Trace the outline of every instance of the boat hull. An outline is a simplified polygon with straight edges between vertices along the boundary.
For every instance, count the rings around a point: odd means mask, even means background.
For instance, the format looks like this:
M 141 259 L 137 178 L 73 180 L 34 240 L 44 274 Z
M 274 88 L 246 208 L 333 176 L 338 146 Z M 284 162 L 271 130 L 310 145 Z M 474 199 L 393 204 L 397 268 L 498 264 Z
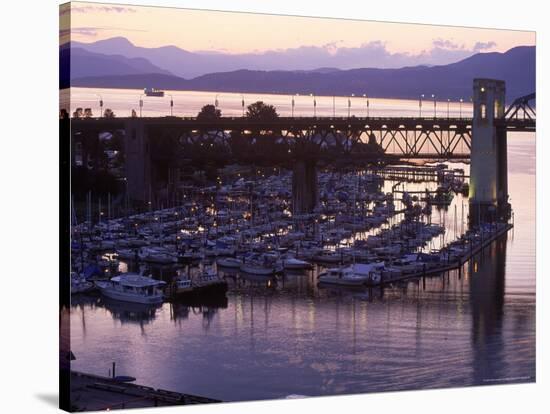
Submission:
M 351 279 L 347 279 L 332 277 L 320 277 L 319 279 L 319 283 L 321 284 L 347 286 L 362 286 L 366 284 L 368 280 L 364 279 L 356 279 L 358 280 Z
M 272 268 L 266 268 L 248 265 L 245 264 L 240 266 L 240 271 L 246 273 L 256 275 L 263 275 L 268 276 L 272 275 L 276 273 L 276 270 Z
M 151 304 L 157 304 L 162 303 L 164 299 L 162 295 L 153 295 L 149 296 L 139 295 L 135 295 L 127 294 L 122 292 L 118 292 L 109 287 L 104 286 L 100 283 L 96 283 L 96 285 L 100 291 L 102 295 L 115 300 L 132 303 Z

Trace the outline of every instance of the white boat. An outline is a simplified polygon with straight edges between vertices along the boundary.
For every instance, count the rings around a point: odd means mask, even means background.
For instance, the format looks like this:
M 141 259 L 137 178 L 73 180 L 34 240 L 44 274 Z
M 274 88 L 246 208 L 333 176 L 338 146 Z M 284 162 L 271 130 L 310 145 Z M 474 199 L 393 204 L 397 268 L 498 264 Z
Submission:
M 376 262 L 367 264 L 359 263 L 353 264 L 351 267 L 356 275 L 361 276 L 365 278 L 367 284 L 372 285 L 376 285 L 381 283 L 382 277 L 382 273 L 385 268 L 385 262 Z
M 291 257 L 287 258 L 283 258 L 282 261 L 282 265 L 284 269 L 289 270 L 304 270 L 311 269 L 312 267 L 311 263 L 308 262 L 303 260 L 298 259 L 294 257 Z
M 278 272 L 278 270 L 275 266 L 269 265 L 265 265 L 261 263 L 249 262 L 250 263 L 245 263 L 240 266 L 240 271 L 251 274 L 260 275 L 272 275 Z
M 276 274 L 282 270 L 282 266 L 277 263 L 277 257 L 266 253 L 267 254 L 255 255 L 246 259 L 244 263 L 242 263 L 240 267 L 240 271 L 245 273 L 257 275 L 262 275 L 267 276 Z
M 138 252 L 139 259 L 143 261 L 156 263 L 163 264 L 172 264 L 177 262 L 177 257 L 173 254 L 161 248 L 147 247 L 141 247 Z
M 175 280 L 175 287 L 174 285 L 175 290 L 171 294 L 179 295 L 187 293 L 191 293 L 193 290 L 192 282 L 191 279 L 187 278 L 180 277 Z
M 215 271 L 211 268 L 205 270 L 193 278 L 186 277 L 184 276 L 178 277 L 170 287 L 168 294 L 175 296 L 184 296 L 188 297 L 194 295 L 207 295 L 221 293 L 225 293 L 227 290 L 227 282 L 221 279 Z
M 384 267 L 384 263 L 373 263 L 369 264 L 355 264 L 346 267 L 334 268 L 329 269 L 319 275 L 319 283 L 332 284 L 346 286 L 361 286 L 367 284 L 378 284 L 381 280 L 381 273 Z
M 222 258 L 218 258 L 216 262 L 218 266 L 228 268 L 233 268 L 237 269 L 241 267 L 242 263 L 242 261 L 236 258 L 229 257 L 226 257 Z
M 125 260 L 134 260 L 136 257 L 136 250 L 126 248 L 116 249 L 116 254 L 118 258 Z
M 165 284 L 165 282 L 137 274 L 127 273 L 112 278 L 107 281 L 97 281 L 96 285 L 104 296 L 121 301 L 146 304 L 163 303 L 163 295 L 162 288 Z
M 328 251 L 324 251 L 312 257 L 313 261 L 315 261 L 321 263 L 325 263 L 332 264 L 341 263 L 344 259 L 343 255 L 341 253 L 337 252 Z
M 349 268 L 331 268 L 326 271 L 320 274 L 318 278 L 320 283 L 327 284 L 331 284 L 347 286 L 360 286 L 366 284 L 365 278 L 356 276 Z
M 418 260 L 418 254 L 408 254 L 396 259 L 391 266 L 400 270 L 402 274 L 407 274 L 414 273 L 420 271 L 424 267 L 424 263 Z
M 211 268 L 207 268 L 195 277 L 192 282 L 194 288 L 203 289 L 208 287 L 212 287 L 216 285 L 227 285 L 227 283 L 221 279 L 215 270 Z

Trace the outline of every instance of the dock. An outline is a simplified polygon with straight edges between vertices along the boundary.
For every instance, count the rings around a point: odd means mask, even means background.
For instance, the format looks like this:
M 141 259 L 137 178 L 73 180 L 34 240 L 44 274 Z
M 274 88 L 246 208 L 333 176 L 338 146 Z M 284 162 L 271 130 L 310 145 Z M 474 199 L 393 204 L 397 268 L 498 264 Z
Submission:
M 441 181 L 446 176 L 462 180 L 469 178 L 469 175 L 453 170 L 440 168 L 436 166 L 411 166 L 387 165 L 382 168 L 373 166 L 367 168 L 366 170 L 386 179 L 399 181 L 400 180 L 411 182 L 434 182 Z
M 120 382 L 111 378 L 75 371 L 71 371 L 70 379 L 71 411 L 101 411 L 117 409 L 138 408 L 165 406 L 217 403 L 222 401 L 204 397 L 159 389 L 137 384 Z
M 470 250 L 457 260 L 450 261 L 445 263 L 440 266 L 419 272 L 404 274 L 398 277 L 391 278 L 391 280 L 383 280 L 377 285 L 381 285 L 393 283 L 415 278 L 419 278 L 427 276 L 434 276 L 453 270 L 460 269 L 464 264 L 470 260 L 477 254 L 487 247 L 492 243 L 504 235 L 513 228 L 513 224 L 507 223 L 503 228 L 499 229 L 474 246 L 470 242 Z

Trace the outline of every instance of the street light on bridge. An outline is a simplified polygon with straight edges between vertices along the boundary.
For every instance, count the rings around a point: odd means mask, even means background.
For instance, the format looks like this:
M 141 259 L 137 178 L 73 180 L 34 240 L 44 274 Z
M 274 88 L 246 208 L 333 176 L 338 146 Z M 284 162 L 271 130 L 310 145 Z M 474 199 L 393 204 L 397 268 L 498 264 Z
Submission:
M 352 98 L 348 97 L 348 118 L 352 117 L 351 116 L 351 99 Z M 352 94 L 351 97 L 354 97 L 354 94 Z
M 435 94 L 432 94 L 431 96 L 433 100 L 434 106 L 434 120 L 436 117 L 436 98 Z
M 460 101 L 459 108 L 460 119 L 462 119 L 462 108 L 463 98 L 460 98 L 459 103 Z
M 100 94 L 96 94 L 96 96 L 98 96 L 100 100 L 99 99 L 100 113 L 100 117 L 103 117 L 103 100 L 101 95 Z
M 368 96 L 365 94 L 363 94 L 363 97 L 367 98 L 366 99 L 367 116 L 368 119 L 369 117 L 369 107 L 370 105 Z
M 218 98 L 219 94 L 216 94 L 215 97 L 214 105 L 217 110 L 219 103 Z
M 419 118 L 423 117 L 422 116 L 422 99 L 424 98 L 424 94 L 421 94 L 419 100 Z
M 170 93 L 169 97 L 170 95 L 170 115 L 172 118 L 173 114 L 173 97 Z
M 295 102 L 294 95 L 292 95 L 291 100 L 291 117 L 294 118 L 294 112 Z M 298 94 L 295 95 L 298 96 Z
M 313 104 L 314 114 L 314 118 L 316 118 L 316 98 L 315 94 L 311 94 L 309 95 L 313 97 Z
M 450 116 L 450 99 L 447 99 L 447 117 L 449 120 Z
M 243 118 L 245 115 L 245 104 L 244 95 L 241 94 L 241 99 L 242 113 Z
M 143 101 L 142 97 L 145 95 L 142 95 L 144 94 L 140 95 L 139 101 L 140 113 L 140 117 L 142 117 L 142 113 Z

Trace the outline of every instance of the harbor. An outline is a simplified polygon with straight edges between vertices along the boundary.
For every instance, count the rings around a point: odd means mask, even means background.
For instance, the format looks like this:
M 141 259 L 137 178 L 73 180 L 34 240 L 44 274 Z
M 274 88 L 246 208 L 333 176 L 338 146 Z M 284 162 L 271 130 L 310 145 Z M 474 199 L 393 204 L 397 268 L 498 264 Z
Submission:
M 492 211 L 471 210 L 471 165 L 469 161 L 416 159 L 399 161 L 391 158 L 382 163 L 359 159 L 347 165 L 324 158 L 315 167 L 315 189 L 310 188 L 307 162 L 303 171 L 287 163 L 248 163 L 231 158 L 196 169 L 191 159 L 184 169 L 169 171 L 169 196 L 163 195 L 164 188 L 152 184 L 139 203 L 129 201 L 124 192 L 92 191 L 73 195 L 71 223 L 71 348 L 76 356 L 71 369 L 108 378 L 113 361 L 118 371 L 145 386 L 223 401 L 337 394 L 371 391 L 445 387 L 456 383 L 481 385 L 496 372 L 505 373 L 498 359 L 513 361 L 511 375 L 533 371 L 530 356 L 534 353 L 534 333 L 529 322 L 517 337 L 533 345 L 518 354 L 519 344 L 499 315 L 507 308 L 508 318 L 530 317 L 533 281 L 522 277 L 531 267 L 514 252 L 533 252 L 528 240 L 529 206 L 512 201 L 533 184 L 528 176 L 511 173 L 509 181 L 512 209 L 505 220 Z M 460 353 L 469 363 L 450 362 L 457 374 L 449 375 L 440 356 L 429 350 L 443 346 Z M 416 368 L 414 373 L 401 372 L 396 382 L 395 363 Z M 520 150 L 510 161 L 511 165 L 529 165 Z M 108 157 L 108 168 L 118 172 L 117 157 Z M 75 162 L 90 164 L 77 150 Z M 109 133 L 104 141 L 116 139 L 116 133 Z M 473 369 L 475 361 L 490 361 Z M 292 378 L 282 387 L 281 378 Z M 480 341 L 491 340 L 487 348 Z M 307 200 L 314 195 L 314 206 Z
M 214 185 L 184 188 L 185 204 L 114 219 L 98 205 L 96 221 L 92 218 L 90 202 L 84 216 L 90 219 L 73 227 L 73 292 L 77 293 L 99 289 L 102 293 L 121 300 L 125 282 L 134 289 L 155 290 L 148 300 L 174 300 L 178 297 L 209 297 L 215 295 L 224 295 L 227 289 L 226 274 L 236 273 L 274 279 L 288 272 L 309 272 L 315 267 L 330 268 L 335 275 L 345 270 L 346 276 L 327 278 L 322 272 L 318 277 L 320 283 L 365 286 L 375 286 L 423 275 L 441 273 L 460 266 L 488 243 L 508 230 L 512 225 L 497 222 L 471 229 L 464 229 L 464 204 L 461 205 L 461 225 L 459 230 L 457 204 L 454 212 L 455 228 L 450 231 L 431 217 L 439 210 L 448 208 L 454 196 L 463 198 L 462 190 L 465 185 L 463 169 L 448 169 L 447 165 L 439 164 L 431 190 L 414 181 L 397 181 L 381 178 L 385 173 L 327 171 L 320 174 L 320 204 L 313 213 L 296 216 L 290 213 L 291 173 L 280 169 L 260 170 L 249 176 L 242 174 L 227 176 L 220 172 Z M 161 267 L 162 281 L 148 283 L 144 276 L 152 275 L 150 267 Z M 375 265 L 365 274 L 354 271 L 357 265 Z M 425 173 L 427 167 L 419 167 L 420 172 Z

